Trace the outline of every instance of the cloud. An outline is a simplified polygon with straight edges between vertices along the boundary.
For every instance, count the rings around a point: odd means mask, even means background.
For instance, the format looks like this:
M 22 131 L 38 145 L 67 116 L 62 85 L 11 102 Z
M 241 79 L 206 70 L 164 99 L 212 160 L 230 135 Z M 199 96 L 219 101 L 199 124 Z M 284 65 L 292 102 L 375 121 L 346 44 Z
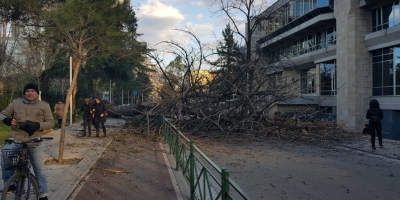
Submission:
M 207 7 L 213 4 L 214 2 L 214 0 L 200 0 L 190 3 L 195 6 Z
M 139 20 L 138 23 L 138 33 L 143 33 L 140 39 L 144 40 L 152 45 L 160 41 L 165 40 L 168 34 L 171 30 L 179 25 L 185 18 L 183 14 L 177 9 L 171 6 L 164 4 L 157 0 L 150 0 L 146 2 L 147 3 L 139 7 L 139 9 L 137 12 L 137 16 Z
M 214 29 L 213 25 L 211 24 L 206 23 L 204 24 L 194 24 L 190 22 L 186 24 L 186 28 L 187 27 L 192 30 L 194 34 L 198 37 L 208 37 L 212 36 Z
M 205 6 L 204 2 L 200 1 L 196 1 L 196 2 L 191 3 L 192 5 L 197 6 L 205 7 Z
M 158 0 L 162 3 L 183 3 L 187 1 L 188 0 Z
M 139 8 L 138 15 L 140 17 L 151 17 L 162 18 L 177 19 L 181 21 L 184 20 L 184 16 L 181 14 L 179 10 L 171 6 L 164 4 L 163 4 L 156 0 L 151 0 Z
M 203 18 L 203 14 L 201 13 L 200 13 L 196 15 L 197 20 L 198 19 L 202 19 Z

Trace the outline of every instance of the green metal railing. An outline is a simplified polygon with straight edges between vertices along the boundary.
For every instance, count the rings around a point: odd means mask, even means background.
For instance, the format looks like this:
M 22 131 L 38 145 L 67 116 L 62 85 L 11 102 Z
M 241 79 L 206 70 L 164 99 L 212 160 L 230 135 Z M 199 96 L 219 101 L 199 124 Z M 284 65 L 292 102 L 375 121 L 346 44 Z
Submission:
M 190 199 L 193 200 L 197 199 L 204 200 L 215 200 L 219 199 L 224 200 L 242 199 L 247 200 L 251 199 L 233 180 L 229 178 L 229 172 L 225 169 L 221 169 L 204 154 L 198 147 L 194 145 L 194 142 L 186 137 L 172 124 L 168 120 L 164 118 L 163 129 L 163 135 L 169 147 L 169 153 L 173 154 L 176 160 L 176 164 L 175 169 L 182 172 L 190 187 Z

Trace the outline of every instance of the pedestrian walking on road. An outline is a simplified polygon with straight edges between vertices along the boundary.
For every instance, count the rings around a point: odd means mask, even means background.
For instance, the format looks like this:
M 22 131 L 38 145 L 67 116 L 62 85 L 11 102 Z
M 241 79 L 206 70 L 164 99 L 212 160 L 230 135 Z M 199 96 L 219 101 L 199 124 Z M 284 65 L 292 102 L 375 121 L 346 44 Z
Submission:
M 90 99 L 86 97 L 85 102 L 82 106 L 80 110 L 77 114 L 79 114 L 83 112 L 83 130 L 84 132 L 82 136 L 85 137 L 86 135 L 86 126 L 88 129 L 88 137 L 91 137 L 91 125 L 93 118 L 93 114 L 91 114 L 95 111 L 92 109 L 94 109 Z
M 103 101 L 99 98 L 95 98 L 95 102 L 94 106 L 95 112 L 95 117 L 94 117 L 96 132 L 96 137 L 99 137 L 99 131 L 100 127 L 101 127 L 103 131 L 104 137 L 106 137 L 106 129 L 105 125 L 107 113 L 107 110 L 105 105 Z
M 54 121 L 51 108 L 47 102 L 39 100 L 39 90 L 37 85 L 33 83 L 27 83 L 24 88 L 24 98 L 18 98 L 12 101 L 4 110 L 0 112 L 0 121 L 11 127 L 10 136 L 13 137 L 16 142 L 22 142 L 34 138 L 43 136 L 43 130 L 51 129 L 54 125 Z M 47 181 L 44 172 L 44 163 L 43 148 L 40 143 L 29 147 L 31 150 L 31 155 L 30 155 L 32 167 L 38 182 L 39 194 L 39 200 L 47 200 Z M 13 174 L 13 170 L 5 170 L 2 162 L 2 177 L 5 183 Z M 23 147 L 19 144 L 5 144 L 3 149 L 11 149 L 18 150 Z
M 65 105 L 63 101 L 63 100 L 59 99 L 61 100 L 58 100 L 57 104 L 55 104 L 54 108 L 54 112 L 52 113 L 56 114 L 58 121 L 58 128 L 61 128 L 62 122 L 62 118 L 64 114 L 64 111 Z
M 378 137 L 379 143 L 379 147 L 382 148 L 383 148 L 382 137 L 382 125 L 381 120 L 385 117 L 383 116 L 383 112 L 380 108 L 379 102 L 375 99 L 372 99 L 370 102 L 369 108 L 366 115 L 366 118 L 369 119 L 369 130 L 371 137 L 371 141 L 372 149 L 375 150 L 376 150 L 375 143 L 375 130 Z

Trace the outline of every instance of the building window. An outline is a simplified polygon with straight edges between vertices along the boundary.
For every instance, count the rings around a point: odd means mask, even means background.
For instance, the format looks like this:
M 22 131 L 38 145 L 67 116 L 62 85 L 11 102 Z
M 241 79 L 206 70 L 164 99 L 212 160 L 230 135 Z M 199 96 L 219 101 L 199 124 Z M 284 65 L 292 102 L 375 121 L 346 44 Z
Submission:
M 265 36 L 279 29 L 293 21 L 305 15 L 315 9 L 322 7 L 331 7 L 333 10 L 333 0 L 291 0 L 284 5 L 280 8 L 271 14 L 265 19 L 268 25 L 268 29 L 266 29 Z
M 331 114 L 335 113 L 334 111 L 334 107 L 323 106 L 319 106 L 319 109 L 318 109 L 320 113 L 324 113 Z
M 336 27 L 332 27 L 325 30 L 316 32 L 317 33 L 312 34 L 300 39 L 287 44 L 281 47 L 279 51 L 275 50 L 269 53 L 271 63 L 276 62 L 283 58 L 289 58 L 294 57 L 314 51 L 319 49 L 328 47 L 329 46 L 336 45 Z
M 316 113 L 315 118 L 317 120 L 332 121 L 336 121 L 336 107 L 324 106 L 319 106 L 318 109 L 318 113 Z
M 301 93 L 304 94 L 315 94 L 316 90 L 316 72 L 315 68 L 309 68 L 311 69 L 306 69 L 301 71 Z
M 336 87 L 337 89 L 336 80 L 336 64 L 333 60 L 332 62 L 328 62 L 322 63 L 319 64 L 320 68 L 320 94 L 323 95 L 336 95 Z
M 373 58 L 373 86 L 372 90 L 373 96 L 396 95 L 400 95 L 400 47 L 391 47 L 393 48 L 388 48 L 377 50 L 372 52 Z
M 399 24 L 400 24 L 400 10 L 399 1 L 397 1 L 391 4 L 377 9 L 372 11 L 372 31 L 374 32 L 391 27 L 395 26 Z
M 336 32 L 335 27 L 333 27 L 326 30 L 326 44 L 327 46 L 331 46 L 336 44 Z

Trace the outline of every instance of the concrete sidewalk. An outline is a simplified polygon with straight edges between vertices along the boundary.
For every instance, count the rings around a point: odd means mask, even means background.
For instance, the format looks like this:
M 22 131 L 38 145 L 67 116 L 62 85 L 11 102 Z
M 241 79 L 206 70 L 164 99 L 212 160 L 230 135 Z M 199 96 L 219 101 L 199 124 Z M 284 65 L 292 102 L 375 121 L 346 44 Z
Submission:
M 395 162 L 400 163 L 400 141 L 392 140 L 390 140 L 383 138 L 383 148 L 379 148 L 379 145 L 377 137 L 376 140 L 376 150 L 373 150 L 370 141 L 370 137 L 369 135 L 365 135 L 359 140 L 341 144 L 341 145 L 337 147 L 343 149 L 353 152 L 358 153 L 362 155 L 367 155 L 376 157 L 388 160 Z

